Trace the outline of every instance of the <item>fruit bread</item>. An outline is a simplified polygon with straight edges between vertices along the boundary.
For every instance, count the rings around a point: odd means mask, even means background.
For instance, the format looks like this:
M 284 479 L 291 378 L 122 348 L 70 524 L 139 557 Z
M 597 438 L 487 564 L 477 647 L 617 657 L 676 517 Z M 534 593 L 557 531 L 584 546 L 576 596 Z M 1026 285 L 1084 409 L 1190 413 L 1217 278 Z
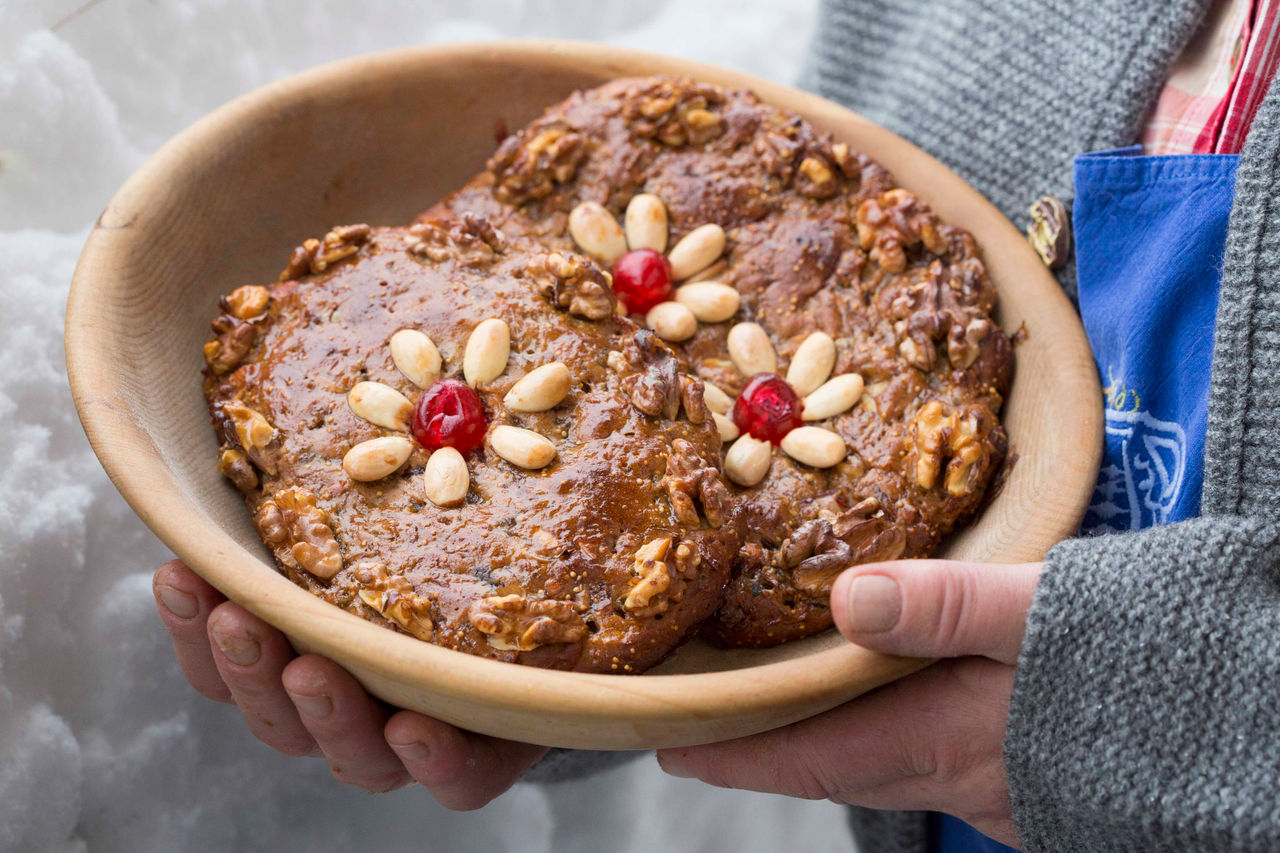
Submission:
M 702 632 L 720 645 L 767 646 L 829 628 L 829 590 L 838 572 L 859 562 L 928 555 L 955 525 L 973 514 L 1005 456 L 1007 440 L 998 415 L 1014 369 L 1011 342 L 992 319 L 997 297 L 971 235 L 942 221 L 874 161 L 755 96 L 683 78 L 623 79 L 573 95 L 503 142 L 482 173 L 422 217 L 481 212 L 514 241 L 583 252 L 614 271 L 614 288 L 630 315 L 671 343 L 689 372 L 701 379 L 726 441 L 722 468 L 733 495 L 731 517 L 739 540 L 724 605 Z

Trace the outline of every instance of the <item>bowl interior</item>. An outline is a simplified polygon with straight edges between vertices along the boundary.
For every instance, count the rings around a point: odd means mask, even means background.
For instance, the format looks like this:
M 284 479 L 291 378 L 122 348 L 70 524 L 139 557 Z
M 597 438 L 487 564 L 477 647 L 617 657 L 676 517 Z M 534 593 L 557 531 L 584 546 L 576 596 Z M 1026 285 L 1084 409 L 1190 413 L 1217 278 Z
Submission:
M 815 96 L 712 67 L 617 49 L 564 43 L 512 43 L 407 50 L 342 62 L 282 81 L 229 104 L 187 130 L 154 156 L 111 201 L 89 239 L 76 274 L 67 319 L 68 370 L 86 432 L 110 476 L 141 516 L 170 547 L 223 592 L 289 633 L 299 646 L 324 652 L 346 664 L 383 698 L 483 731 L 564 746 L 633 747 L 687 743 L 746 733 L 814 713 L 922 665 L 853 649 L 833 633 L 767 650 L 718 651 L 693 642 L 652 673 L 638 678 L 548 672 L 477 659 L 390 633 L 319 601 L 282 578 L 270 563 L 238 494 L 215 470 L 215 444 L 200 388 L 201 353 L 219 296 L 237 285 L 272 280 L 297 242 L 339 223 L 403 224 L 481 168 L 504 129 L 516 129 L 571 91 L 626 74 L 685 73 L 725 85 L 748 86 L 879 159 L 950 222 L 977 235 L 1001 297 L 1001 322 L 1008 331 L 1024 324 L 1030 336 L 1018 350 L 1017 376 L 1004 416 L 1018 460 L 1003 489 L 975 524 L 946 543 L 946 556 L 1001 561 L 1034 560 L 1077 527 L 1090 493 L 1101 444 L 1098 384 L 1082 331 L 1067 300 L 1018 232 L 989 204 L 939 163 L 893 135 Z

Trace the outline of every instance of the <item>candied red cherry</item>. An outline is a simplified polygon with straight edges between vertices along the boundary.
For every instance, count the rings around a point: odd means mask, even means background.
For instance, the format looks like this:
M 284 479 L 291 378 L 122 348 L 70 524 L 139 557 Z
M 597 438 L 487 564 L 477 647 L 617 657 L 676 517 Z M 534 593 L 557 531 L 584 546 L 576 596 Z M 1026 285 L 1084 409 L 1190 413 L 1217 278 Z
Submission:
M 733 408 L 733 421 L 742 432 L 777 445 L 788 432 L 802 425 L 802 402 L 790 385 L 778 375 L 770 373 L 759 373 L 751 378 L 738 396 Z
M 487 421 L 479 397 L 471 387 L 456 379 L 443 379 L 428 387 L 418 399 L 411 430 L 420 443 L 432 450 L 447 446 L 464 453 L 481 445 L 487 429 Z
M 645 313 L 658 304 L 669 299 L 672 283 L 672 273 L 670 264 L 666 257 L 653 249 L 635 249 L 627 252 L 616 261 L 613 268 L 613 289 L 616 295 L 630 313 Z

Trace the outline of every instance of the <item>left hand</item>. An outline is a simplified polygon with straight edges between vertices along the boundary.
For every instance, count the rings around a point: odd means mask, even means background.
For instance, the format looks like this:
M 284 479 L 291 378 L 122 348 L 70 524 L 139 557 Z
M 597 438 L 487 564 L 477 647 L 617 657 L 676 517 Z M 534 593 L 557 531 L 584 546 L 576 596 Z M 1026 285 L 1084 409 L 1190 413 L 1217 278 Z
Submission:
M 843 573 L 831 592 L 833 615 L 842 635 L 857 644 L 883 653 L 945 660 L 821 715 L 783 728 L 722 743 L 660 751 L 657 758 L 666 773 L 702 779 L 710 784 L 883 809 L 943 811 L 960 818 L 994 839 L 1016 846 L 1018 842 L 1011 813 L 1002 750 L 1016 663 L 1041 564 L 1006 565 L 917 560 L 858 566 Z

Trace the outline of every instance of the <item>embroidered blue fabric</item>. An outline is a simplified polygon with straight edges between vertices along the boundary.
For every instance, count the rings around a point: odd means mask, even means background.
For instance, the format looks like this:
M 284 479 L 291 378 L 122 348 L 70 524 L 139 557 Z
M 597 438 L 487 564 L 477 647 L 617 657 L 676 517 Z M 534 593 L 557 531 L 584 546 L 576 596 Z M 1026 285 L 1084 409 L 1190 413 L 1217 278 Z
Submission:
M 1106 445 L 1099 477 L 1081 532 L 1085 535 L 1139 529 L 1199 515 L 1211 361 L 1223 255 L 1239 155 L 1141 156 L 1141 145 L 1078 156 L 1075 162 L 1074 240 L 1080 311 L 1104 387 Z M 991 840 L 956 818 L 940 814 L 934 824 L 934 848 L 942 853 L 1000 853 L 1012 849 Z

